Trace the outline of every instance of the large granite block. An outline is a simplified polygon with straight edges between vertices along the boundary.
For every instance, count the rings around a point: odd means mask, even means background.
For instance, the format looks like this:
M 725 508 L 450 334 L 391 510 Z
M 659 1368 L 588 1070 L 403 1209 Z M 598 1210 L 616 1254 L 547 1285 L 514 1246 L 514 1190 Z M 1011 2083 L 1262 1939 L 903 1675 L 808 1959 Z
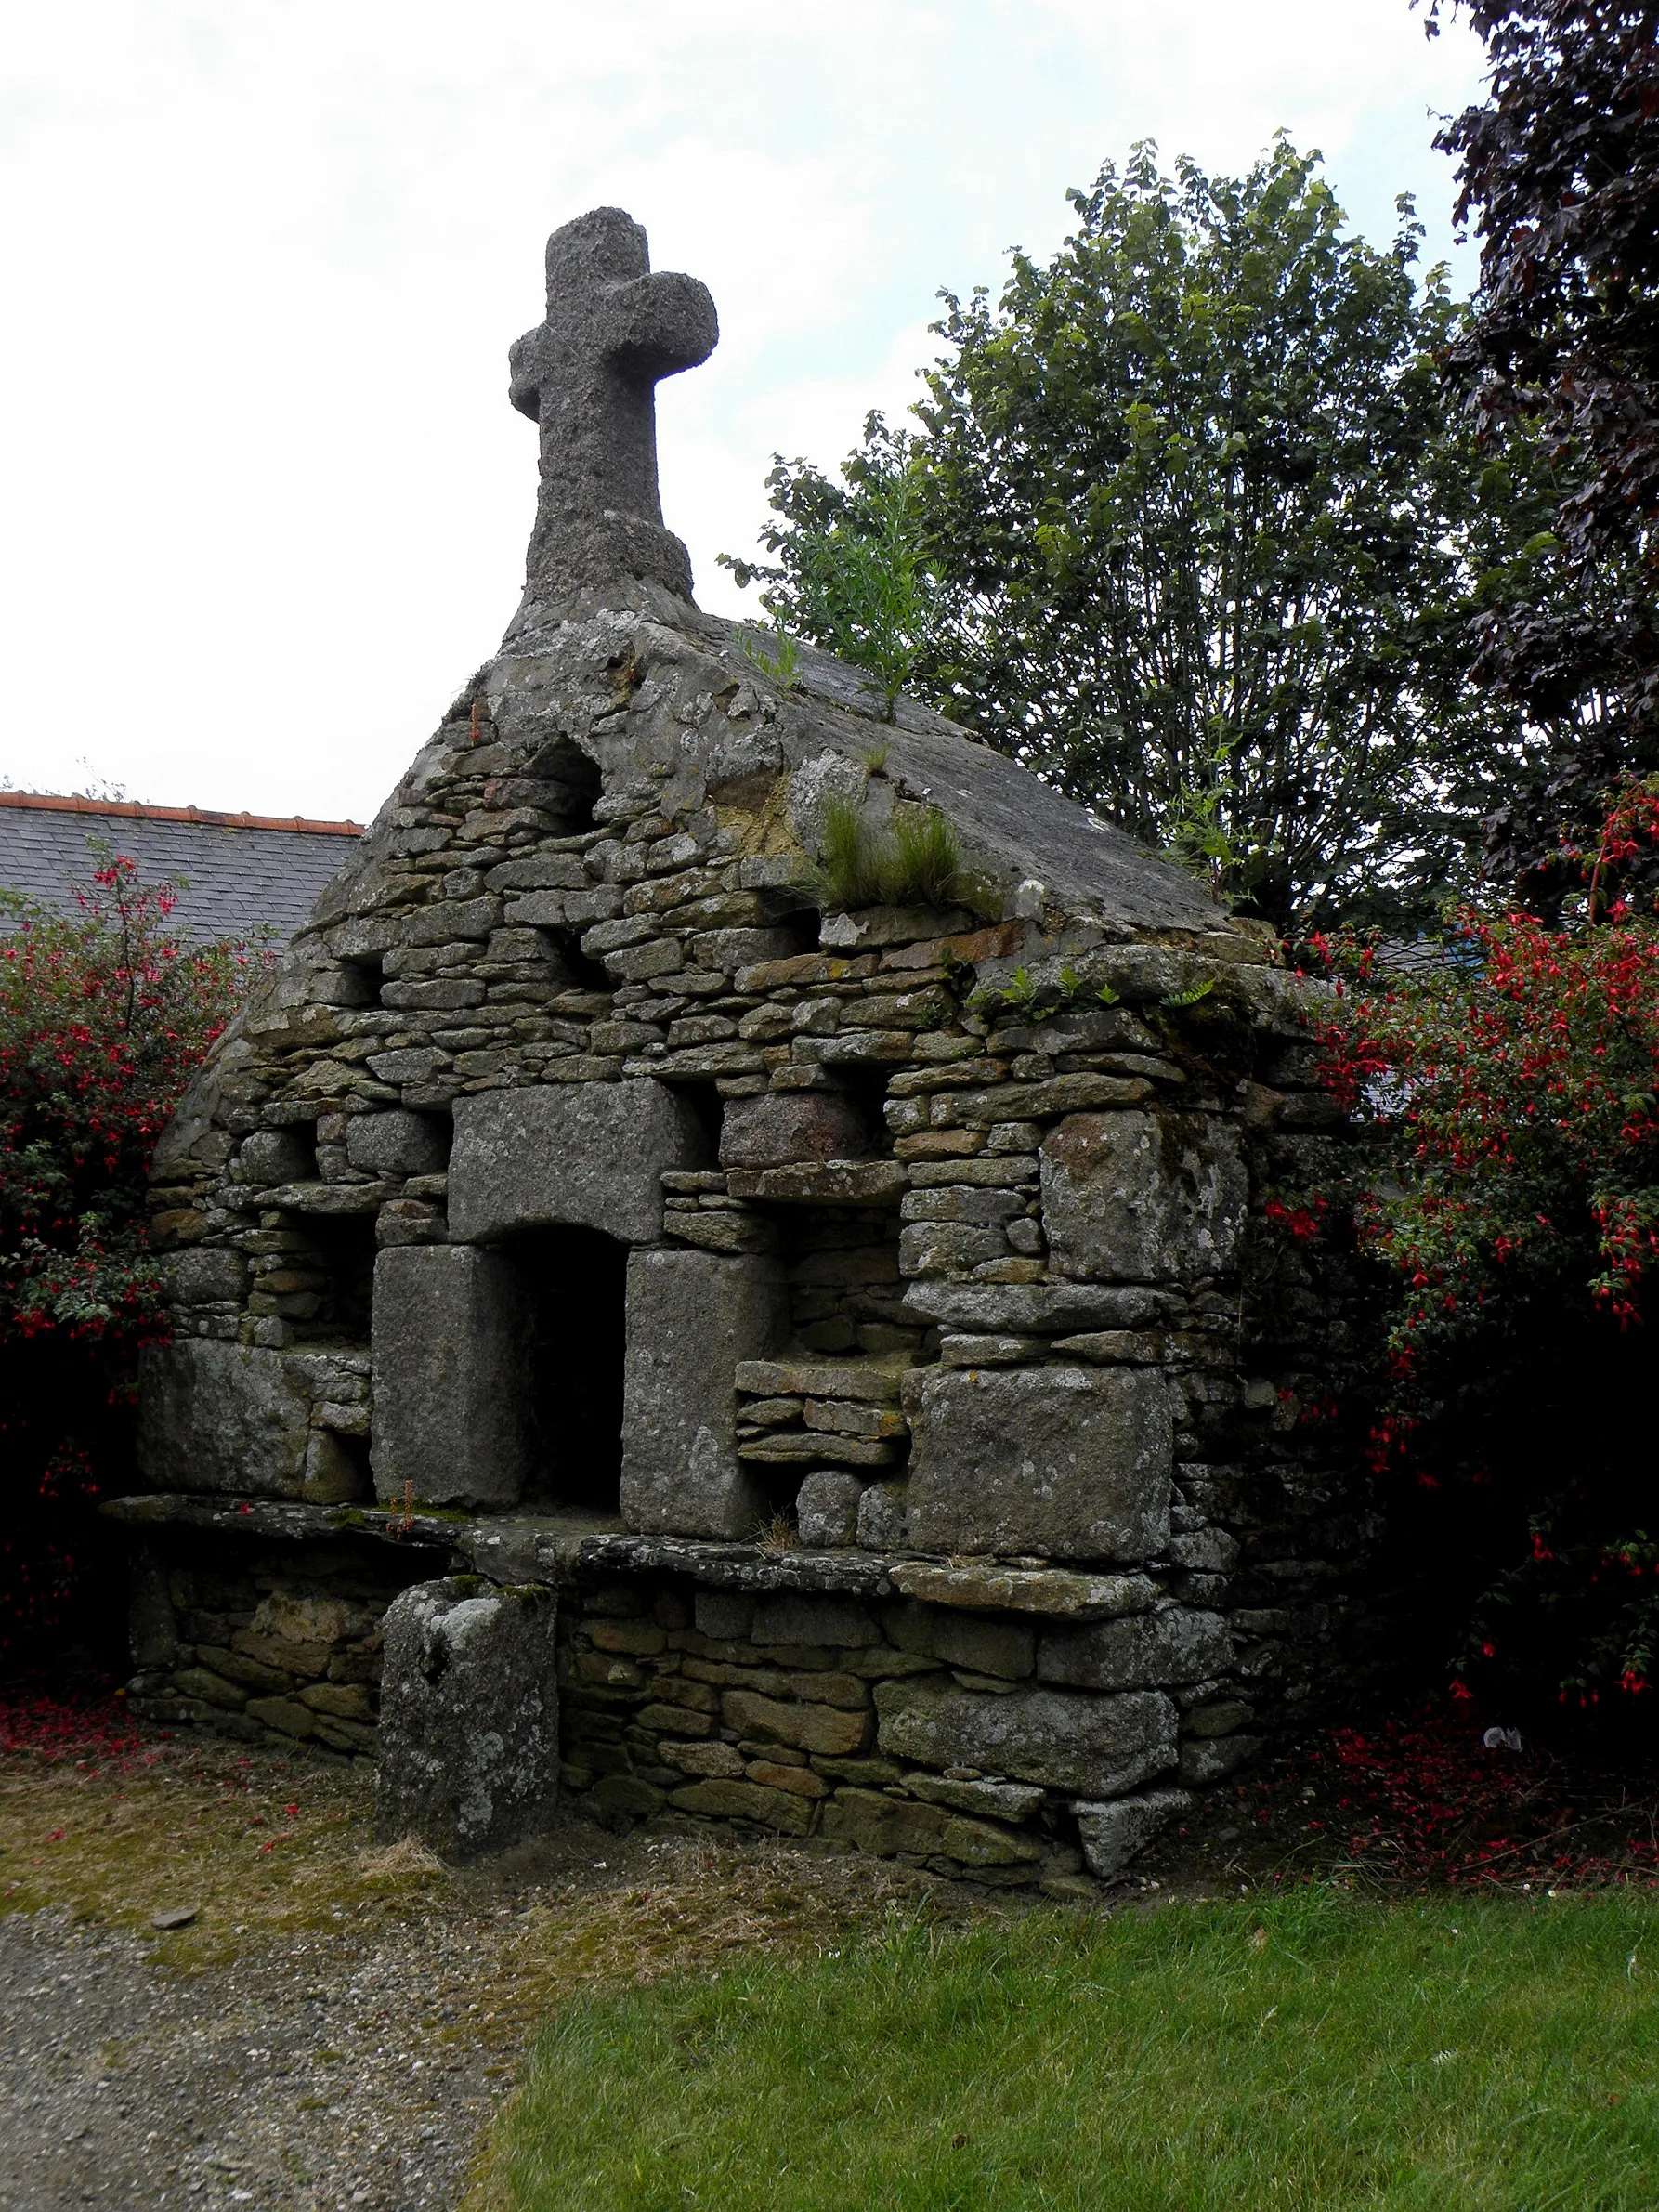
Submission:
M 664 1171 L 696 1169 L 709 1165 L 709 1141 L 688 1102 L 670 1086 L 643 1079 L 497 1091 L 456 1100 L 447 1198 L 451 1232 L 460 1241 L 488 1242 L 522 1229 L 563 1224 L 594 1228 L 631 1245 L 660 1241 L 662 1201 L 660 1177 Z
M 1248 1185 L 1236 1129 L 1217 1118 L 1169 1111 L 1069 1115 L 1045 1140 L 1041 1153 L 1042 1208 L 1052 1271 L 1062 1277 L 1100 1281 L 1189 1281 L 1227 1272 L 1234 1263 L 1247 1211 Z
M 181 1339 L 141 1355 L 137 1449 L 140 1473 L 146 1487 L 159 1491 L 211 1492 L 298 1498 L 304 1490 L 311 1396 L 305 1376 L 277 1351 L 197 1339 Z
M 413 1586 L 398 1595 L 385 1614 L 377 1794 L 376 1832 L 387 1843 L 411 1834 L 446 1857 L 464 1858 L 505 1847 L 547 1826 L 556 1800 L 558 1768 L 554 1593 L 541 1587 L 496 1590 L 458 1578 Z
M 1104 1697 L 1077 1692 L 1021 1687 L 999 1694 L 970 1691 L 934 1675 L 881 1682 L 874 1691 L 882 1751 L 938 1769 L 973 1768 L 989 1775 L 1013 1777 L 1088 1798 L 1111 1798 L 1176 1766 L 1177 1710 L 1169 1696 L 1147 1690 Z
M 372 1316 L 373 1409 L 371 1455 L 378 1497 L 398 1502 L 411 1486 L 415 1499 L 428 1504 L 509 1505 L 516 1501 L 531 1465 L 533 1445 L 529 1385 L 529 1317 L 514 1264 L 503 1254 L 456 1245 L 383 1249 L 375 1262 Z
M 746 1537 L 768 1512 L 766 1498 L 751 1472 L 738 1459 L 735 1369 L 739 1361 L 765 1358 L 780 1347 L 787 1330 L 786 1288 L 776 1263 L 765 1258 L 719 1256 L 699 1251 L 660 1250 L 632 1253 L 627 1276 L 627 1342 L 620 1509 L 629 1528 L 644 1532 L 714 1538 Z
M 1048 1367 L 1008 1370 L 943 1369 L 927 1377 L 912 1422 L 914 1440 L 908 1492 L 908 1541 L 922 1551 L 1139 1561 L 1156 1554 L 1168 1540 L 1172 1425 L 1168 1385 L 1156 1370 Z

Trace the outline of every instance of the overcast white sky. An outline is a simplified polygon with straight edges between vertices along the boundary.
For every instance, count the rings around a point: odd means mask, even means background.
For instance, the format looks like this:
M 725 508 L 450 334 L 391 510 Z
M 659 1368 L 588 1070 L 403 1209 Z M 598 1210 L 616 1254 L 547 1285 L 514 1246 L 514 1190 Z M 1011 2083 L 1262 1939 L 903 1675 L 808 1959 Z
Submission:
M 1011 244 L 1046 256 L 1068 227 L 1064 192 L 1143 136 L 1220 170 L 1245 166 L 1278 125 L 1324 151 L 1332 185 L 1362 230 L 1391 237 L 1396 192 L 1417 193 L 1432 255 L 1449 249 L 1450 164 L 1430 148 L 1434 116 L 1479 96 L 1480 46 L 1456 26 L 1432 44 L 1404 0 L 0 0 L 0 780 L 65 791 L 97 777 L 153 803 L 368 818 L 514 611 L 535 492 L 535 430 L 505 402 L 507 345 L 541 318 L 541 247 L 548 229 L 597 203 L 620 203 L 647 226 L 656 267 L 691 270 L 712 287 L 724 334 L 712 361 L 659 392 L 664 513 L 690 546 L 704 605 L 741 606 L 714 555 L 752 548 L 772 451 L 837 462 L 870 405 L 907 406 L 939 288 L 999 287 Z

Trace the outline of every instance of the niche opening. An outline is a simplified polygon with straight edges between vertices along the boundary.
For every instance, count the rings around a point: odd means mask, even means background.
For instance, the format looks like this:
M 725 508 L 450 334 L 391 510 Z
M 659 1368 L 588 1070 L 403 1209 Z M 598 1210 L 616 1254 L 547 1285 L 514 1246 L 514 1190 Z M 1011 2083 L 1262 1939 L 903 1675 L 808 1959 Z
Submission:
M 565 836 L 582 834 L 594 828 L 594 806 L 604 790 L 600 766 L 569 740 L 560 740 L 544 748 L 530 764 L 529 774 L 547 786 L 538 802 L 553 817 L 558 835 Z
M 579 1227 L 553 1227 L 516 1239 L 511 1248 L 526 1302 L 530 1348 L 528 1361 L 535 1469 L 526 1488 L 526 1502 L 612 1515 L 618 1512 L 621 1460 L 627 1247 L 601 1233 Z
M 328 1278 L 315 1331 L 366 1344 L 370 1339 L 374 1263 L 376 1256 L 375 1222 L 373 1215 L 306 1215 L 290 1217 L 303 1231 Z

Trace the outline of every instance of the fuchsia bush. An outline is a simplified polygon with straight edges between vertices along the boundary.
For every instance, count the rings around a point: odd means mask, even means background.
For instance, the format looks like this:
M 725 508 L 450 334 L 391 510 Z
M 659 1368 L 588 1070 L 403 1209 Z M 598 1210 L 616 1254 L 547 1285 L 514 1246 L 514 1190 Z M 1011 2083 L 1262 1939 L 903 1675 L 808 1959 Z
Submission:
M 1429 1578 L 1467 1584 L 1462 1625 L 1449 1619 L 1457 1692 L 1537 1693 L 1590 1706 L 1612 1685 L 1631 1695 L 1646 1688 L 1659 1642 L 1659 1477 L 1652 1438 L 1658 1404 L 1652 1286 L 1659 1239 L 1659 899 L 1631 889 L 1659 842 L 1659 781 L 1620 792 L 1595 850 L 1569 854 L 1586 887 L 1558 928 L 1522 911 L 1454 913 L 1434 958 L 1404 967 L 1373 946 L 1318 944 L 1338 979 L 1338 1009 L 1323 1029 L 1327 1080 L 1344 1105 L 1369 1119 L 1374 1157 L 1352 1217 L 1360 1245 L 1384 1270 L 1389 1287 L 1370 1454 Z M 1325 1217 L 1308 1203 L 1278 1210 L 1291 1234 L 1324 1233 Z M 1402 1488 L 1420 1493 L 1415 1512 L 1400 1503 Z
M 69 914 L 15 894 L 0 893 L 0 908 L 13 926 L 0 940 L 0 1650 L 23 1651 L 61 1625 L 92 1529 L 88 1509 L 100 1488 L 124 1469 L 137 1351 L 159 1332 L 159 1277 L 143 1233 L 143 1185 L 150 1155 L 172 1105 L 229 1016 L 261 950 L 229 942 L 196 944 L 172 926 L 176 890 L 141 883 L 135 862 L 110 855 L 98 865 Z

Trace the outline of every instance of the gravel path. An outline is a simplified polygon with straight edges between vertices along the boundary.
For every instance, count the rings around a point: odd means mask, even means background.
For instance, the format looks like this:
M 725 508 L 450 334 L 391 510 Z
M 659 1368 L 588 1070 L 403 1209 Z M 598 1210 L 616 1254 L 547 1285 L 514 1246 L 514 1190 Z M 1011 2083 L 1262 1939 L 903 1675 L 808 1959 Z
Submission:
M 7 2212 L 68 2212 L 68 2207 L 258 2206 L 302 2212 L 361 2205 L 372 2212 L 453 2212 L 477 2133 L 510 2071 L 494 2038 L 446 2048 L 422 2024 L 464 2005 L 483 1945 L 477 1927 L 425 1919 L 373 1938 L 343 1931 L 187 1980 L 159 1972 L 146 1943 L 79 1931 L 57 1911 L 0 1919 L 0 2205 Z
M 827 1945 L 899 1908 L 951 1917 L 972 1908 L 960 1888 L 883 1863 L 697 1832 L 615 1837 L 574 1816 L 503 1857 L 449 1873 L 416 1845 L 371 1846 L 372 1797 L 359 1779 L 278 1760 L 267 1770 L 224 1746 L 161 1742 L 121 1760 L 14 1758 L 0 1773 L 0 2212 L 263 2206 L 268 2212 L 459 2212 L 474 2157 L 536 2024 L 585 1990 L 726 1966 L 759 1945 L 796 1955 Z M 150 1915 L 186 1904 L 198 1915 L 181 1932 L 151 1934 Z

